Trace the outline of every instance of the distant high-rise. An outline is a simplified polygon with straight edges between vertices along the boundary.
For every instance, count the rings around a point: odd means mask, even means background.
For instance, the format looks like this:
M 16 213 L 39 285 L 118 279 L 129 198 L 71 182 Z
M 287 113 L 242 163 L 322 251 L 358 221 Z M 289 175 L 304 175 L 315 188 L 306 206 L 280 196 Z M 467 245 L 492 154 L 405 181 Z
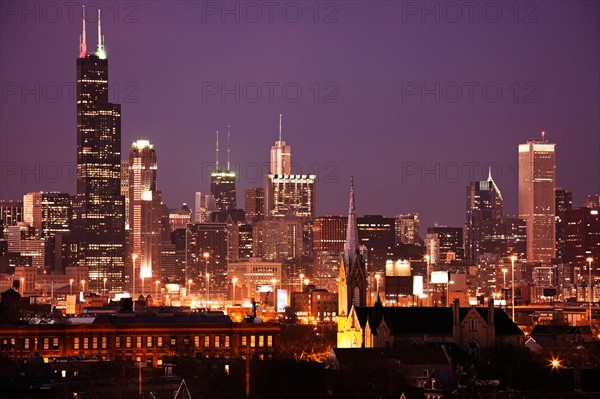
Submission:
M 395 226 L 396 232 L 396 239 L 398 243 L 407 244 L 418 244 L 420 240 L 419 235 L 419 217 L 418 213 L 411 213 L 409 214 L 403 214 L 396 216 Z
M 555 188 L 555 201 L 556 239 L 556 257 L 564 262 L 564 249 L 566 237 L 565 226 L 566 228 L 565 217 L 565 213 L 572 209 L 572 193 L 570 189 Z
M 68 233 L 71 220 L 71 197 L 68 193 L 52 192 L 33 192 L 24 195 L 23 200 L 24 206 L 23 221 L 35 228 L 35 232 L 37 237 L 46 239 L 54 237 L 57 233 Z
M 196 192 L 195 194 L 194 213 L 193 218 L 195 223 L 205 223 L 210 221 L 211 213 L 216 212 L 217 208 L 214 196 L 212 195 L 204 195 L 200 192 Z
M 590 256 L 594 261 L 593 270 L 598 270 L 598 261 L 600 258 L 600 207 L 582 207 L 569 210 L 564 213 L 565 227 L 564 261 L 572 264 L 576 266 L 583 267 L 587 270 L 587 264 L 586 259 Z
M 128 230 L 130 225 L 129 210 L 130 210 L 129 203 L 129 160 L 121 160 L 121 188 L 120 193 L 122 197 L 123 195 L 124 200 L 125 210 L 125 229 Z
M 129 187 L 130 243 L 136 288 L 141 286 L 137 279 L 146 278 L 160 278 L 161 246 L 161 229 L 162 197 L 161 193 L 157 188 L 157 157 L 155 147 L 147 140 L 137 140 L 132 144 L 129 156 Z
M 223 298 L 226 296 L 228 284 L 227 278 L 228 234 L 227 225 L 224 223 L 202 223 L 198 224 L 192 224 L 188 226 L 189 231 L 188 236 L 188 259 L 190 263 L 190 267 L 188 270 L 188 277 L 194 279 L 198 283 L 197 287 L 203 290 L 202 294 L 210 295 L 210 298 Z M 207 279 L 206 273 L 210 274 Z M 195 272 L 191 271 L 195 268 Z
M 245 205 L 246 223 L 251 224 L 264 219 L 264 187 L 254 187 L 256 188 L 247 189 L 245 192 Z
M 503 200 L 499 189 L 493 180 L 490 168 L 488 179 L 486 180 L 470 183 L 467 189 L 466 217 L 465 230 L 466 239 L 465 244 L 465 258 L 472 262 L 476 262 L 479 255 L 481 255 L 481 221 L 497 219 L 503 217 Z
M 315 191 L 316 175 L 291 175 L 291 150 L 282 139 L 281 115 L 280 114 L 279 131 L 279 139 L 271 149 L 270 169 L 271 173 L 267 175 L 265 181 L 264 198 L 265 210 L 264 214 L 265 218 L 274 218 L 288 216 L 292 216 L 304 218 L 314 218 L 316 210 L 316 193 Z
M 393 258 L 393 254 L 396 234 L 395 227 L 395 218 L 390 218 L 379 215 L 366 215 L 357 219 L 357 225 L 359 238 L 359 242 L 367 248 L 367 266 L 370 272 L 377 272 L 384 273 L 386 261 Z
M 23 221 L 23 201 L 0 200 L 0 224 L 7 226 L 17 225 L 17 223 Z
M 187 229 L 188 224 L 192 223 L 192 212 L 185 202 L 181 207 L 176 209 L 170 210 L 168 218 L 169 220 L 169 227 L 170 233 L 178 229 Z
M 314 219 L 313 230 L 313 243 L 312 247 L 313 257 L 313 265 L 312 280 L 314 280 L 316 286 L 327 289 L 331 291 L 337 291 L 336 277 L 339 270 L 340 253 L 343 252 L 345 243 L 347 224 L 347 217 L 339 216 L 325 216 Z
M 279 137 L 274 146 L 271 147 L 270 162 L 270 174 L 275 175 L 291 175 L 291 147 L 287 145 L 282 139 L 282 116 L 280 113 L 279 118 Z
M 526 260 L 526 224 L 524 220 L 513 218 L 498 218 L 500 219 L 483 220 L 480 224 L 480 254 L 487 257 L 508 258 L 513 255 L 516 255 L 518 260 Z
M 544 132 L 542 132 L 542 140 L 532 140 L 519 145 L 519 218 L 526 220 L 527 232 L 527 261 L 534 262 L 550 263 L 555 256 L 555 171 L 556 167 L 555 160 L 555 144 L 551 143 L 544 139 Z
M 437 234 L 437 238 L 439 245 L 439 257 L 435 263 L 449 263 L 453 260 L 462 260 L 464 256 L 463 239 L 463 228 L 455 227 L 435 226 L 437 227 L 429 227 L 427 231 L 430 234 Z M 434 264 L 433 260 L 430 261 Z
M 108 62 L 104 46 L 104 37 L 101 33 L 99 9 L 98 14 L 98 46 L 95 54 L 88 54 L 86 48 L 85 17 L 83 21 L 83 32 L 80 42 L 80 52 L 77 64 L 77 192 L 74 202 L 73 233 L 79 243 L 78 261 L 81 266 L 87 266 L 89 271 L 88 288 L 99 293 L 103 286 L 103 279 L 108 278 L 110 288 L 117 290 L 123 289 L 124 274 L 125 242 L 124 198 L 121 194 L 121 109 L 120 104 L 109 103 Z
M 216 161 L 215 170 L 211 174 L 211 195 L 215 198 L 216 206 L 218 211 L 223 211 L 237 208 L 236 197 L 236 172 L 230 169 L 229 131 L 228 134 L 228 138 L 227 161 L 225 169 L 221 169 L 219 162 L 219 149 L 218 132 L 217 130 L 216 153 Z

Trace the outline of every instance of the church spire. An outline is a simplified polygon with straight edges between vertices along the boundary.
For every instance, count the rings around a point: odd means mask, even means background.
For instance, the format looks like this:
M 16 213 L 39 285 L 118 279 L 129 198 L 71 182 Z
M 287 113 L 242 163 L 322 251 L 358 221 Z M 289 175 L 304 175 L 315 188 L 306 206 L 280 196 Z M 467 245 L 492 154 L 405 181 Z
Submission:
M 357 225 L 355 205 L 354 190 L 354 181 L 352 176 L 351 178 L 351 183 L 349 205 L 346 240 L 344 246 L 344 258 L 351 266 L 353 263 L 359 247 L 358 232 Z
M 82 20 L 82 35 L 80 35 L 79 59 L 80 58 L 85 58 L 86 56 L 87 51 L 86 42 L 86 34 L 85 5 L 83 5 Z

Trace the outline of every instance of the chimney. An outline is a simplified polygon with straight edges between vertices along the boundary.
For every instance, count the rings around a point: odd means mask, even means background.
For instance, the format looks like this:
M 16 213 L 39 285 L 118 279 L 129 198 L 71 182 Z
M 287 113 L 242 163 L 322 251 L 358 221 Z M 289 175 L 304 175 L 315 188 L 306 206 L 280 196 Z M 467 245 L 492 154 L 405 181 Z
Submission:
M 488 300 L 488 320 L 487 320 L 489 327 L 494 326 L 495 321 L 494 320 L 494 301 L 492 297 L 491 296 Z

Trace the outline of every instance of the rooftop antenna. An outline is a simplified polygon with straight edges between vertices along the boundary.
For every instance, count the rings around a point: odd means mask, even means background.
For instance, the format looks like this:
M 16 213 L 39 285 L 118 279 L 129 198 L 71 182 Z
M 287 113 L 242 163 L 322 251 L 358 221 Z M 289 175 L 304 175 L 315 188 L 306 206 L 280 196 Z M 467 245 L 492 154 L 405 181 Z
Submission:
M 229 172 L 230 168 L 230 125 L 228 125 L 228 129 L 227 144 L 227 169 Z
M 489 165 L 488 170 L 488 181 L 492 181 L 493 180 L 492 178 L 492 174 L 491 165 Z
M 104 48 L 104 38 L 101 31 L 101 11 L 102 10 L 98 9 L 98 37 L 97 54 L 100 59 L 105 59 L 106 57 L 105 51 Z
M 542 131 L 541 133 L 542 141 L 545 141 L 545 131 Z
M 86 44 L 86 30 L 85 9 L 85 5 L 83 5 L 82 20 L 82 35 L 80 35 L 80 45 L 79 49 L 80 53 L 80 58 L 85 58 L 86 56 L 87 51 Z
M 279 140 L 281 143 L 282 139 L 282 115 L 280 112 L 279 117 Z
M 217 129 L 216 134 L 216 170 L 219 170 L 219 133 Z

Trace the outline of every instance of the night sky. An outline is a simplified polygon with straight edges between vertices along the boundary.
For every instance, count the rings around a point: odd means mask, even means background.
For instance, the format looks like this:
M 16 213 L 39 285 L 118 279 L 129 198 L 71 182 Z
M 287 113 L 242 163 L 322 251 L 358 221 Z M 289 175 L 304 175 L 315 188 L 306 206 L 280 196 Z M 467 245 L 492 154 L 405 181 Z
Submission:
M 238 206 L 243 207 L 243 189 L 263 184 L 258 169 L 266 170 L 270 147 L 277 138 L 278 114 L 283 113 L 283 138 L 292 148 L 292 160 L 298 173 L 318 173 L 317 215 L 347 213 L 349 177 L 355 176 L 358 215 L 420 212 L 423 229 L 435 223 L 461 227 L 465 218 L 465 190 L 473 170 L 476 181 L 487 177 L 486 165 L 491 162 L 509 214 L 517 213 L 517 145 L 545 130 L 547 139 L 557 144 L 557 186 L 573 189 L 574 206 L 580 206 L 588 195 L 600 193 L 600 39 L 600 9 L 598 1 L 480 2 L 471 10 L 464 3 L 383 1 L 275 2 L 272 18 L 266 3 L 141 1 L 88 3 L 88 52 L 96 49 L 96 4 L 101 4 L 113 101 L 122 103 L 122 158 L 127 158 L 132 140 L 145 137 L 157 146 L 159 187 L 169 208 L 193 202 L 193 192 L 210 190 L 206 171 L 213 167 L 215 130 L 226 131 L 231 124 L 231 160 L 240 174 Z M 76 157 L 76 106 L 72 96 L 81 24 L 79 7 L 73 19 L 63 2 L 6 2 L 2 3 L 0 33 L 0 70 L 2 89 L 0 124 L 1 199 L 18 199 L 29 191 L 76 191 L 73 174 Z M 221 84 L 232 92 L 221 98 Z M 232 14 L 221 14 L 226 3 Z M 239 103 L 234 96 L 239 83 Z

